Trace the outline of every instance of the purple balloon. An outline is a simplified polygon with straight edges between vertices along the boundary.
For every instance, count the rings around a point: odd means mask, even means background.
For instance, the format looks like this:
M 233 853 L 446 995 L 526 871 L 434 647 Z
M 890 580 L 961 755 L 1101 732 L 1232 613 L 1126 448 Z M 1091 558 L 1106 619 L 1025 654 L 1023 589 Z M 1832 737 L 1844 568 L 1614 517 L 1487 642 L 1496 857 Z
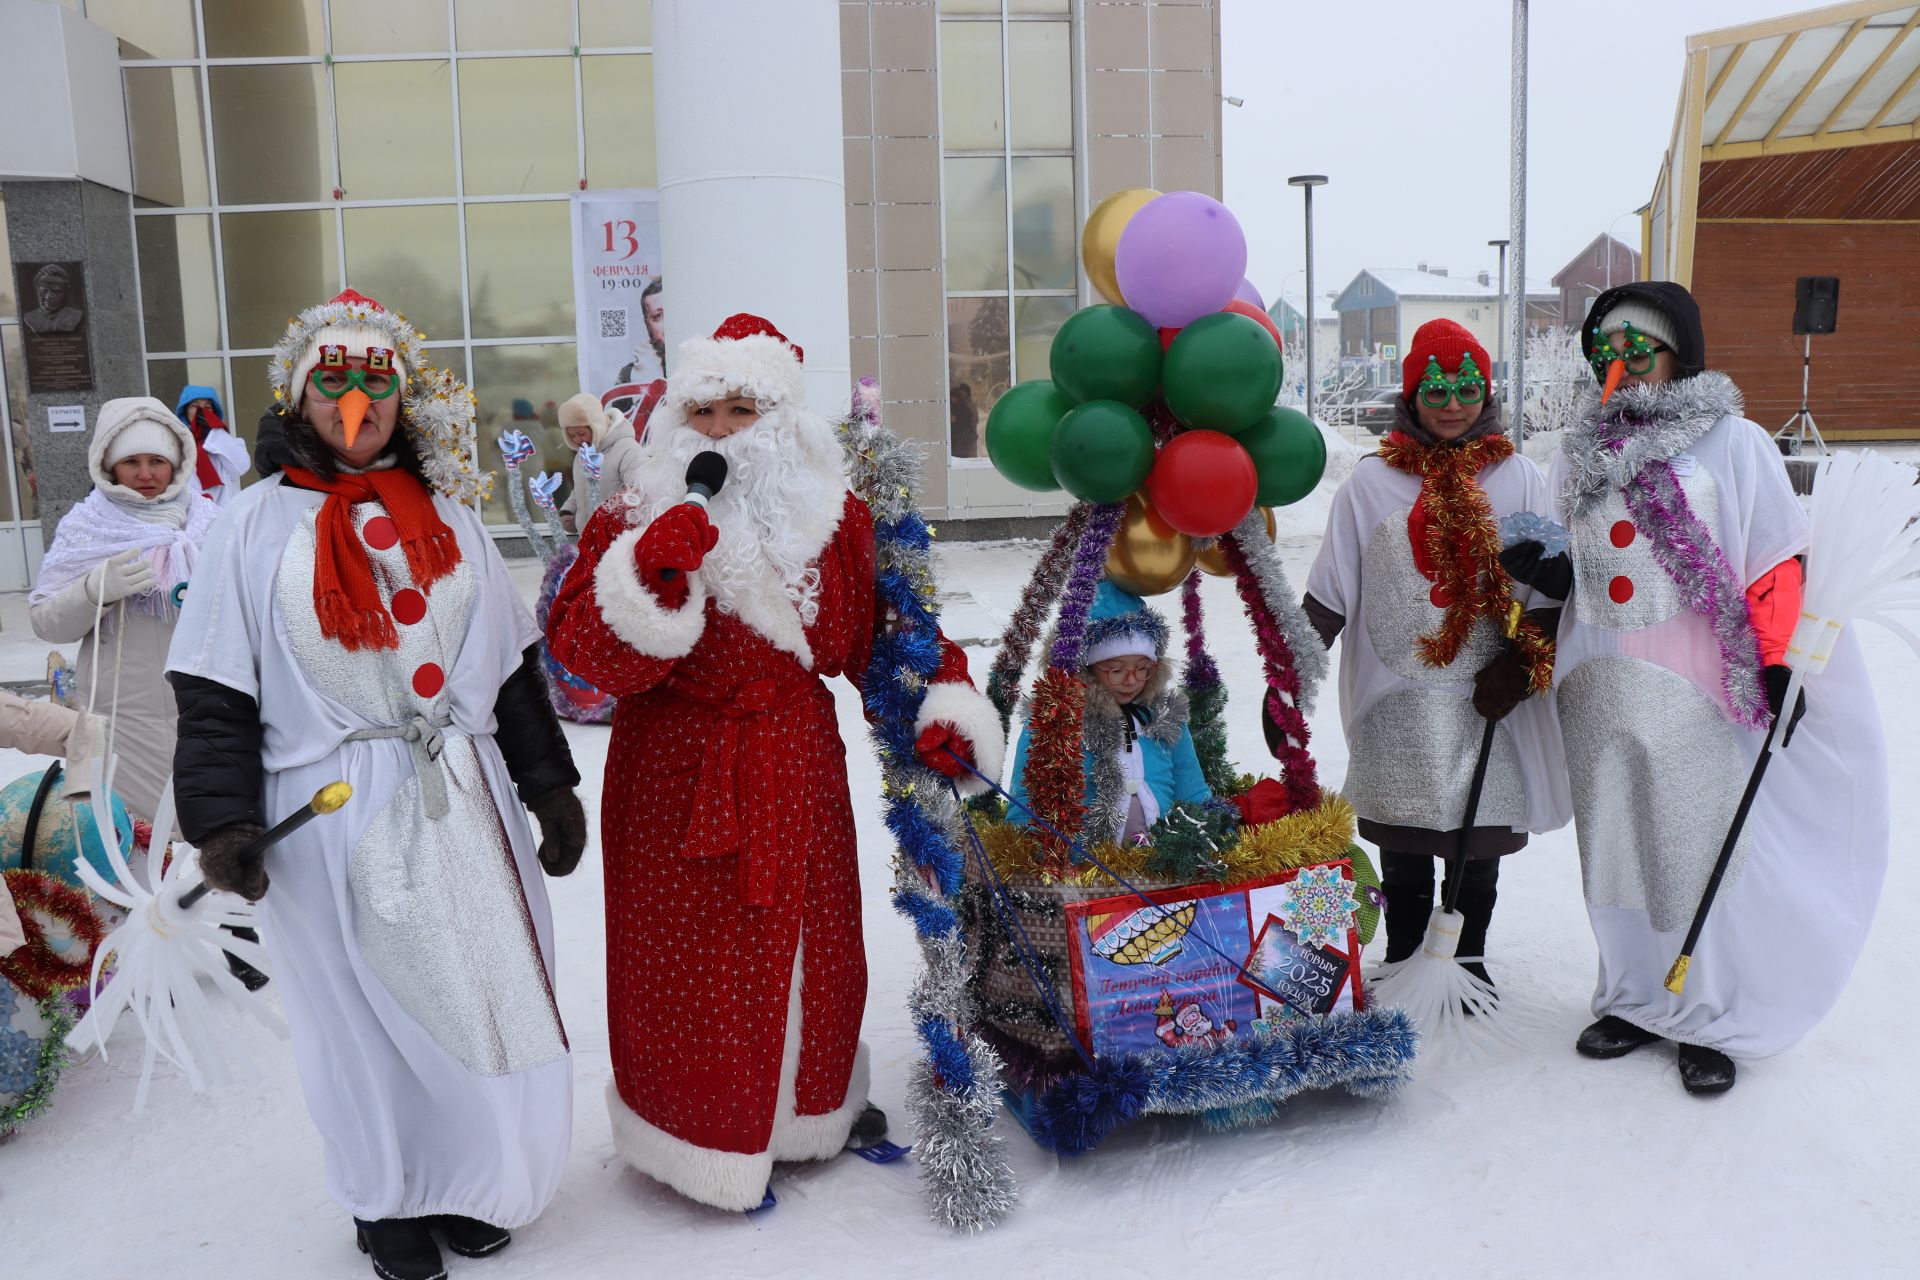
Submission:
M 1115 254 L 1115 275 L 1128 305 L 1157 328 L 1180 328 L 1203 315 L 1219 311 L 1234 298 L 1245 277 L 1247 253 L 1244 235 L 1232 213 L 1221 203 L 1199 192 L 1166 193 L 1138 209 L 1122 233 Z
M 1243 278 L 1235 292 L 1234 298 L 1243 300 L 1264 311 L 1267 307 L 1260 293 L 1250 280 Z

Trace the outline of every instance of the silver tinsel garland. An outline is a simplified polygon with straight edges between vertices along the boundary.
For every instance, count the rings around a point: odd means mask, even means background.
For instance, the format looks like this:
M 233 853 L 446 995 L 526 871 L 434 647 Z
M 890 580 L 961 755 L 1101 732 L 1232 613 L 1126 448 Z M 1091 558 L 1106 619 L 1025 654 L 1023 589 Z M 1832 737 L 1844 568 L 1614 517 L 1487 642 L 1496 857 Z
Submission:
M 1303 714 L 1311 710 L 1319 688 L 1328 671 L 1327 651 L 1290 585 L 1276 547 L 1268 538 L 1264 518 L 1256 507 L 1231 533 L 1256 580 L 1261 594 L 1293 656 L 1294 666 L 1301 687 L 1297 705 Z

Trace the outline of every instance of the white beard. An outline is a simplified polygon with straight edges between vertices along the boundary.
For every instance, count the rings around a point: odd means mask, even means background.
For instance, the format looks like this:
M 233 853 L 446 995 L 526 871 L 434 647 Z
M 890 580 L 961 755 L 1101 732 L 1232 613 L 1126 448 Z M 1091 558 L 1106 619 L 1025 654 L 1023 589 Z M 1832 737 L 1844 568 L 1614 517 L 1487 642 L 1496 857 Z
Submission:
M 686 498 L 686 466 L 697 454 L 712 449 L 728 460 L 725 486 L 708 503 L 708 514 L 721 537 L 700 572 L 719 608 L 747 620 L 784 647 L 793 647 L 769 632 L 754 604 L 781 595 L 805 626 L 817 619 L 820 578 L 817 560 L 840 521 L 847 484 L 843 452 L 830 423 L 800 406 L 778 405 L 763 413 L 756 424 L 717 441 L 702 435 L 688 424 L 683 406 L 661 404 L 650 424 L 638 485 L 645 523 Z

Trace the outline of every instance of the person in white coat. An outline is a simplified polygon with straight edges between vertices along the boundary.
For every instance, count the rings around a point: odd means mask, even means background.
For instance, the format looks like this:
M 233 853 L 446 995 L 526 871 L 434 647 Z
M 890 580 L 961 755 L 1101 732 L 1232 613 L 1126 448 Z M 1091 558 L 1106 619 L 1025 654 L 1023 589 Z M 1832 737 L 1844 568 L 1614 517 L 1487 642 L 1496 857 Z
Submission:
M 634 484 L 640 467 L 640 447 L 631 424 L 623 414 L 606 410 L 595 396 L 583 392 L 562 403 L 557 414 L 568 445 L 577 452 L 571 470 L 571 489 L 560 509 L 563 527 L 576 534 L 592 515 L 588 496 L 597 493 L 601 501 Z M 590 475 L 581 452 L 589 445 L 601 454 L 600 474 L 597 479 Z
M 1884 877 L 1890 835 L 1889 780 L 1880 716 L 1856 642 L 1844 635 L 1830 665 L 1791 714 L 1783 705 L 1790 672 L 1783 659 L 1799 613 L 1809 524 L 1767 430 L 1743 416 L 1740 392 L 1726 375 L 1709 369 L 1698 307 L 1682 285 L 1655 281 L 1619 286 L 1595 298 L 1580 340 L 1605 390 L 1593 392 L 1567 436 L 1549 477 L 1571 552 L 1545 556 L 1539 543 L 1517 544 L 1501 557 L 1511 574 L 1568 603 L 1558 636 L 1556 697 L 1572 787 L 1586 901 L 1600 956 L 1593 1015 L 1575 1046 L 1589 1058 L 1617 1058 L 1663 1038 L 1677 1043 L 1681 1084 L 1692 1094 L 1720 1094 L 1735 1084 L 1735 1060 L 1775 1055 L 1798 1041 L 1836 1002 L 1865 940 Z M 1679 951 L 1768 730 L 1783 713 L 1786 748 L 1772 761 L 1741 834 L 1680 995 L 1665 989 L 1665 976 Z
M 454 377 L 430 369 L 414 327 L 370 299 L 349 291 L 298 316 L 270 364 L 288 464 L 247 489 L 214 527 L 168 665 L 182 708 L 175 784 L 182 823 L 210 884 L 260 902 L 260 926 L 282 995 L 303 1090 L 324 1146 L 328 1192 L 355 1219 L 358 1243 L 387 1280 L 428 1280 L 443 1273 L 435 1233 L 466 1257 L 495 1253 L 549 1204 L 565 1167 L 571 1132 L 571 1060 L 553 989 L 553 926 L 541 874 L 570 874 L 586 845 L 576 769 L 539 677 L 538 632 L 471 504 L 482 482 L 474 458 L 473 400 Z M 261 851 L 261 832 L 338 779 L 354 788 L 347 806 Z M 537 847 L 526 817 L 530 808 L 543 830 Z
M 171 771 L 177 720 L 176 700 L 164 676 L 166 658 L 193 570 L 218 511 L 194 483 L 198 453 L 191 432 L 156 398 L 135 397 L 111 400 L 102 407 L 87 458 L 95 489 L 63 516 L 29 597 L 29 619 L 37 637 L 52 644 L 80 643 L 77 666 L 81 704 L 93 706 L 118 762 L 113 788 L 131 810 L 149 819 L 157 810 Z

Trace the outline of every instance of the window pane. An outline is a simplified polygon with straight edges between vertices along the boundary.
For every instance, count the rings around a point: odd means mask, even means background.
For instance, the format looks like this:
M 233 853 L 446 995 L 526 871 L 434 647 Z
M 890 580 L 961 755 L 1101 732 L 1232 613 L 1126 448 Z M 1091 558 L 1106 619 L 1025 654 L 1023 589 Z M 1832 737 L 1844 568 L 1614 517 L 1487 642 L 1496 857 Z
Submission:
M 209 72 L 219 190 L 223 204 L 250 204 L 318 201 L 330 195 L 333 172 L 331 131 L 327 124 L 327 96 L 324 67 L 300 65 L 216 66 Z
M 582 66 L 587 178 L 591 185 L 598 188 L 653 187 L 657 178 L 653 122 L 653 72 L 651 55 L 583 57 Z
M 1000 0 L 940 0 L 939 6 L 940 12 L 951 14 L 1000 14 Z
M 984 457 L 984 423 L 993 404 L 1011 383 L 1007 302 L 1004 297 L 947 299 L 949 345 L 950 431 L 951 452 L 954 457 Z
M 198 73 L 192 68 L 132 68 L 123 71 L 135 195 L 154 204 L 169 206 L 203 206 L 210 203 Z
M 313 210 L 224 214 L 221 221 L 230 345 L 235 349 L 268 348 L 277 342 L 290 320 L 300 310 L 333 297 L 341 289 L 334 210 Z
M 1072 159 L 1067 157 L 1016 157 L 1012 158 L 1013 202 L 1014 287 L 1018 289 L 1074 287 L 1076 265 Z
M 481 509 L 487 523 L 508 524 L 514 523 L 506 486 L 508 478 L 493 443 L 505 430 L 522 430 L 534 441 L 537 457 L 521 465 L 523 479 L 543 471 L 570 473 L 573 457 L 557 421 L 557 405 L 579 391 L 575 345 L 568 343 L 472 348 L 473 388 L 478 404 L 478 433 L 483 461 L 496 472 L 493 494 Z
M 444 60 L 337 64 L 334 68 L 342 187 L 349 199 L 377 199 L 432 196 L 449 197 L 455 194 L 453 134 L 449 63 Z
M 1070 24 L 1063 22 L 1008 23 L 1008 53 L 1011 81 L 1012 145 L 1015 149 L 1072 148 L 1072 130 L 1070 105 L 1071 71 L 1068 37 Z
M 453 205 L 344 209 L 343 213 L 348 281 L 356 288 L 406 316 L 416 328 L 437 340 L 462 338 L 457 210 Z
M 646 46 L 651 44 L 651 0 L 580 0 L 579 11 L 581 45 L 588 47 L 619 47 Z
M 473 337 L 561 336 L 574 333 L 573 273 L 569 206 L 565 201 L 470 205 L 467 209 L 469 283 Z
M 434 0 L 331 0 L 330 9 L 332 47 L 335 54 L 440 53 L 449 49 L 445 4 Z
M 1050 349 L 1055 333 L 1064 322 L 1077 308 L 1077 299 L 1070 296 L 1020 298 L 1015 300 L 1016 331 L 1014 381 L 1021 382 L 1050 377 Z
M 191 58 L 196 55 L 194 25 L 191 0 L 88 0 L 87 19 L 111 32 L 121 41 L 121 57 L 125 59 L 154 58 L 166 59 Z
M 1042 13 L 1063 14 L 1069 12 L 1069 0 L 1008 0 L 1007 11 L 1012 14 L 1037 14 Z
M 569 58 L 469 59 L 460 64 L 461 106 L 461 150 L 467 195 L 553 193 L 573 190 L 577 183 L 573 79 Z
M 953 21 L 941 23 L 940 67 L 943 143 L 946 150 L 1000 150 L 1004 143 L 1001 23 Z
M 1005 166 L 999 157 L 948 158 L 944 163 L 945 180 L 943 196 L 946 231 L 946 287 L 949 292 L 986 289 L 1003 290 L 1008 287 Z
M 462 51 L 570 49 L 572 45 L 572 0 L 456 0 L 455 12 L 458 46 Z
M 323 41 L 322 0 L 202 0 L 208 57 L 254 57 L 316 55 L 324 54 Z
M 15 478 L 21 493 L 24 515 L 17 518 L 37 518 L 36 483 L 33 471 L 26 397 L 26 378 L 19 326 L 0 326 L 0 344 L 4 345 L 4 359 L 8 411 L 10 416 Z M 0 482 L 0 519 L 13 519 L 14 504 L 12 495 Z
M 0 278 L 0 313 L 0 318 L 16 318 L 17 310 L 8 232 L 6 227 L 4 189 L 0 187 Z
M 134 219 L 145 346 L 148 351 L 210 351 L 220 349 L 216 277 L 210 215 L 140 216 Z

